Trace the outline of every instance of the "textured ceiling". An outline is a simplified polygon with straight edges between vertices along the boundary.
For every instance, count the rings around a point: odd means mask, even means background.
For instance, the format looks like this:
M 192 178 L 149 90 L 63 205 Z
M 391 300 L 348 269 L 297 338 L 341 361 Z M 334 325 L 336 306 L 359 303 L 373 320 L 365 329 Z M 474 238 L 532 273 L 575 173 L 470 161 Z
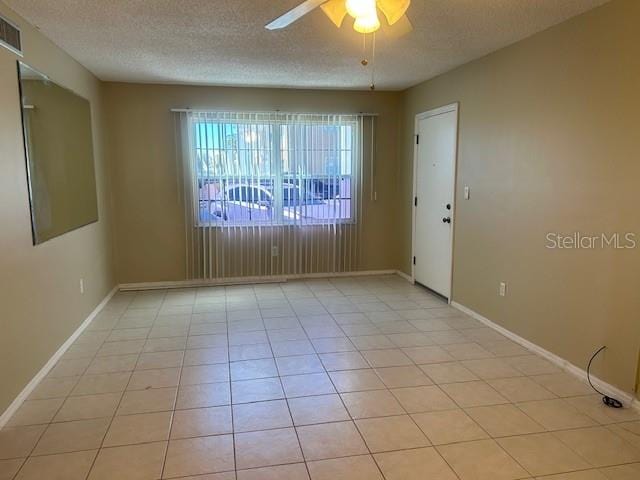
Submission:
M 360 65 L 362 54 L 362 36 L 355 33 L 347 21 L 339 31 L 319 9 L 284 30 L 271 32 L 264 29 L 264 25 L 297 4 L 300 0 L 3 0 L 101 79 L 106 81 L 297 87 L 302 88 L 366 88 L 370 82 L 368 70 Z M 382 33 L 378 34 L 375 67 L 377 88 L 390 90 L 406 88 L 512 43 L 606 2 L 608 0 L 413 0 L 408 15 L 414 25 L 414 32 L 395 40 Z

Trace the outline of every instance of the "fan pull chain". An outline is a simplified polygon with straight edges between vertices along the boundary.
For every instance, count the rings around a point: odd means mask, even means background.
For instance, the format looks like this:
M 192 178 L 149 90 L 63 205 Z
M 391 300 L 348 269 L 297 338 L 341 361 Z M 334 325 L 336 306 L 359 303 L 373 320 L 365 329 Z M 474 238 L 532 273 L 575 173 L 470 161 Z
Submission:
M 363 39 L 362 56 L 361 64 L 363 67 L 367 67 L 369 63 L 369 62 L 367 58 L 367 35 L 363 33 L 362 35 Z
M 372 57 L 371 74 L 371 78 L 370 91 L 374 91 L 376 87 L 375 84 L 375 76 L 376 44 L 376 34 L 374 31 L 372 41 Z
M 369 86 L 370 90 L 374 91 L 376 87 L 375 84 L 375 66 L 376 44 L 376 35 L 375 31 L 372 35 L 371 50 L 372 48 L 371 57 L 371 63 L 367 58 L 367 34 L 363 34 L 363 53 L 361 63 L 363 67 L 371 66 L 371 81 Z

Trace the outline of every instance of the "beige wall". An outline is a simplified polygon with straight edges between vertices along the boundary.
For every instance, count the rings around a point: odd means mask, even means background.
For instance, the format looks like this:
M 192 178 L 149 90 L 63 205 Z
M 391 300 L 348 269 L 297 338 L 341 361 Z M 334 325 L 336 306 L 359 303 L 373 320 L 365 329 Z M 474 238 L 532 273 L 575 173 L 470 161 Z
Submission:
M 460 105 L 458 178 L 453 299 L 527 339 L 582 367 L 596 348 L 606 344 L 609 348 L 595 370 L 603 379 L 630 392 L 634 387 L 640 339 L 640 250 L 547 250 L 544 243 L 547 232 L 573 233 L 636 232 L 640 241 L 640 218 L 637 195 L 640 166 L 638 154 L 640 91 L 640 64 L 638 60 L 640 1 L 618 0 L 406 91 L 404 98 L 404 127 L 399 185 L 403 198 L 401 265 L 405 272 L 410 272 L 413 124 L 416 113 L 457 101 Z M 508 281 L 509 294 L 505 299 L 497 296 L 499 281 Z M 471 201 L 462 200 L 462 186 L 471 186 Z
M 109 241 L 107 179 L 102 151 L 102 106 L 99 83 L 93 76 L 0 2 L 0 13 L 19 24 L 23 31 L 24 61 L 48 75 L 53 80 L 91 100 L 100 221 L 34 247 L 32 241 L 16 65 L 17 56 L 0 47 L 0 232 L 0 411 L 1 413 L 116 283 L 111 266 L 111 250 Z M 85 278 L 85 295 L 79 294 L 79 280 Z
M 122 283 L 185 280 L 185 247 L 184 210 L 176 182 L 175 137 L 174 120 L 169 110 L 178 107 L 238 111 L 270 111 L 348 113 L 368 112 L 381 114 L 377 120 L 377 147 L 375 175 L 377 202 L 370 201 L 370 167 L 365 163 L 364 178 L 364 222 L 361 269 L 395 269 L 398 263 L 395 207 L 397 203 L 396 176 L 400 93 L 377 92 L 319 91 L 210 87 L 144 85 L 109 83 L 105 85 L 105 104 L 107 112 L 108 158 L 113 170 L 113 191 L 116 221 L 116 252 L 118 279 Z

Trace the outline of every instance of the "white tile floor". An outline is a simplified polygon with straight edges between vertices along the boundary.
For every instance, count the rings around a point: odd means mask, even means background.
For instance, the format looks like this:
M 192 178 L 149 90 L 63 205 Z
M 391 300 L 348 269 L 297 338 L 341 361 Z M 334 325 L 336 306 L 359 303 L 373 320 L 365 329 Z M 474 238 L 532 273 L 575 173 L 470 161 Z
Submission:
M 103 480 L 155 480 L 169 478 L 212 480 L 360 480 L 485 480 L 547 479 L 564 480 L 640 480 L 640 416 L 632 410 L 608 410 L 584 384 L 488 328 L 444 304 L 441 300 L 395 276 L 302 281 L 278 284 L 121 293 L 110 302 L 0 433 L 0 479 Z

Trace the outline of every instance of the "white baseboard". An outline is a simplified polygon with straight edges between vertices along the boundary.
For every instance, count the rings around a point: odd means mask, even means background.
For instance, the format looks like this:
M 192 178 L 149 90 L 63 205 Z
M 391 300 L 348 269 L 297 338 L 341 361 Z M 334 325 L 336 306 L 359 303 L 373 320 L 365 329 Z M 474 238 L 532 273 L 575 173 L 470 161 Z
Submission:
M 9 420 L 22 404 L 34 390 L 40 382 L 46 376 L 68 349 L 89 325 L 97 315 L 118 290 L 118 286 L 115 286 L 74 332 L 53 355 L 42 368 L 23 389 L 9 406 L 0 416 L 0 429 L 4 427 Z
M 451 306 L 468 315 L 529 350 L 543 357 L 567 372 L 577 377 L 582 381 L 587 382 L 587 371 L 575 365 L 553 353 L 523 338 L 470 309 L 456 302 L 451 302 Z M 591 378 L 592 384 L 607 395 L 619 399 L 627 406 L 640 410 L 640 402 L 636 399 L 634 395 L 624 391 L 592 375 Z
M 400 270 L 396 270 L 395 273 L 399 276 L 406 280 L 408 282 L 412 284 L 415 284 L 415 282 L 413 278 L 411 276 Z
M 168 289 L 210 286 L 235 285 L 262 283 L 282 283 L 291 280 L 328 278 L 370 276 L 399 274 L 397 270 L 367 270 L 365 271 L 339 272 L 302 274 L 292 275 L 264 276 L 242 277 L 231 277 L 218 279 L 190 280 L 159 282 L 126 283 L 119 286 L 121 291 Z

